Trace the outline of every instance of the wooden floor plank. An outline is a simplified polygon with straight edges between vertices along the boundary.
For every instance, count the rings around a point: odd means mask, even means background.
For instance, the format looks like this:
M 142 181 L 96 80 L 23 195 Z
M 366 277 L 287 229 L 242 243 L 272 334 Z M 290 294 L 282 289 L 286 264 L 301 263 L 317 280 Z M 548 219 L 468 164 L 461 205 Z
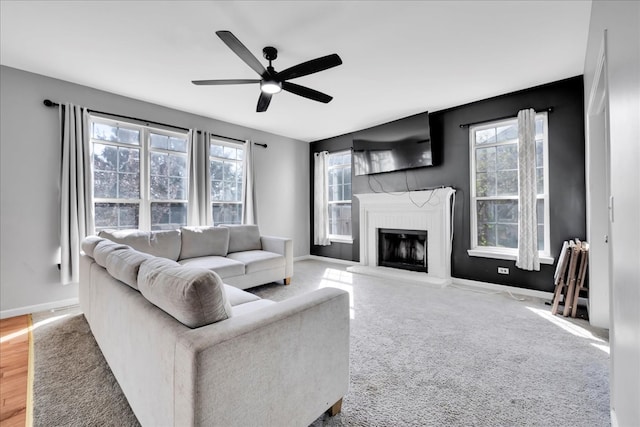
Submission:
M 0 320 L 0 427 L 26 426 L 28 417 L 27 409 L 29 376 L 30 316 L 24 315 Z

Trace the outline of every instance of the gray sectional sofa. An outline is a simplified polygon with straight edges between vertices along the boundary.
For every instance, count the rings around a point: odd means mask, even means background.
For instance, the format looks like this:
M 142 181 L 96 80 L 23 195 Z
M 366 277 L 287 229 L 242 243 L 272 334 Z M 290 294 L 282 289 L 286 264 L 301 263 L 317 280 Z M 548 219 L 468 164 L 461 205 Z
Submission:
M 103 230 L 98 235 L 118 243 L 126 244 L 139 251 L 174 260 L 185 266 L 211 269 L 219 275 L 225 283 L 243 289 L 281 280 L 288 284 L 293 274 L 293 247 L 291 239 L 271 236 L 262 236 L 257 225 L 224 225 L 213 227 L 183 227 L 177 230 L 156 231 L 122 230 Z
M 251 252 L 288 247 L 286 241 L 261 238 L 262 249 L 235 250 L 241 246 L 229 246 L 225 257 L 221 247 L 216 247 L 216 254 L 204 254 L 202 236 L 221 237 L 210 228 L 189 230 L 203 234 L 185 236 L 182 229 L 180 247 L 176 249 L 175 233 L 101 233 L 113 238 L 90 236 L 82 242 L 80 289 L 80 305 L 102 352 L 140 423 L 147 426 L 307 426 L 325 411 L 336 413 L 348 388 L 349 376 L 349 298 L 346 292 L 332 288 L 325 288 L 280 302 L 266 300 L 223 282 L 234 277 L 242 287 L 273 280 L 260 278 L 260 270 L 268 277 L 290 278 L 293 271 L 271 257 Z M 214 257 L 226 258 L 244 264 L 244 276 L 230 266 L 220 274 L 210 268 L 201 267 L 206 260 L 223 265 L 236 265 Z M 220 242 L 213 238 L 211 245 L 216 246 Z M 244 256 L 228 256 L 245 252 Z

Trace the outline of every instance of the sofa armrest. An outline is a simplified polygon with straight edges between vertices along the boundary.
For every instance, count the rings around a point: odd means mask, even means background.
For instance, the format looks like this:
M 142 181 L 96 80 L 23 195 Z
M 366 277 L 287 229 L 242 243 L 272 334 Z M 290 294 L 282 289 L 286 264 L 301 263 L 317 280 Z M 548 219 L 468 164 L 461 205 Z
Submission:
M 291 278 L 293 275 L 293 241 L 289 238 L 270 236 L 261 236 L 262 249 L 271 252 L 283 255 L 285 258 L 286 263 L 285 270 L 285 278 Z
M 251 313 L 234 317 L 215 324 L 188 331 L 181 335 L 175 349 L 174 425 L 254 425 L 258 419 L 262 425 L 308 425 L 343 397 L 349 386 L 349 294 L 336 288 L 325 288 L 270 305 Z

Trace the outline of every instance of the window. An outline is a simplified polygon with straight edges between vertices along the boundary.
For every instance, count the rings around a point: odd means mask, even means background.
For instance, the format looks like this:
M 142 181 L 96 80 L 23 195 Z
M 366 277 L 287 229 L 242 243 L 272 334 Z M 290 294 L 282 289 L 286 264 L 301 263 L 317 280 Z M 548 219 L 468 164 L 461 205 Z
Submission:
M 210 169 L 211 189 L 212 211 L 214 224 L 238 224 L 242 223 L 243 199 L 243 167 L 244 147 L 240 145 L 214 140 L 212 139 L 210 145 Z
M 90 123 L 91 129 L 92 158 L 94 173 L 95 230 L 99 231 L 103 229 L 134 229 L 153 230 L 174 229 L 186 224 L 187 210 L 188 171 L 187 166 L 187 135 L 130 123 L 115 121 L 99 117 L 91 117 Z
M 471 167 L 471 229 L 472 237 L 470 255 L 506 259 L 516 259 L 518 243 L 518 121 L 514 118 L 470 127 Z M 548 161 L 547 157 L 548 147 L 547 113 L 536 114 L 537 209 L 538 229 L 538 245 L 541 263 L 554 262 L 550 256 L 549 245 Z
M 352 235 L 351 201 L 352 197 L 351 190 L 351 151 L 343 152 L 332 153 L 328 155 L 328 203 L 329 239 L 337 241 L 344 240 L 351 241 Z

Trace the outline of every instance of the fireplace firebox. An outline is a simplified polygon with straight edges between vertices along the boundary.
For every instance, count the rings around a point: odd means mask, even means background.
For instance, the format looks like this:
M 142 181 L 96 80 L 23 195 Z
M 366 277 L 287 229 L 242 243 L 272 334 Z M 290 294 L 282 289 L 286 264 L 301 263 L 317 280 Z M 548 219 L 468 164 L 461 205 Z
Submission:
M 427 252 L 427 230 L 419 230 L 386 229 L 378 228 L 378 265 L 387 267 L 398 268 L 407 270 L 428 273 Z

